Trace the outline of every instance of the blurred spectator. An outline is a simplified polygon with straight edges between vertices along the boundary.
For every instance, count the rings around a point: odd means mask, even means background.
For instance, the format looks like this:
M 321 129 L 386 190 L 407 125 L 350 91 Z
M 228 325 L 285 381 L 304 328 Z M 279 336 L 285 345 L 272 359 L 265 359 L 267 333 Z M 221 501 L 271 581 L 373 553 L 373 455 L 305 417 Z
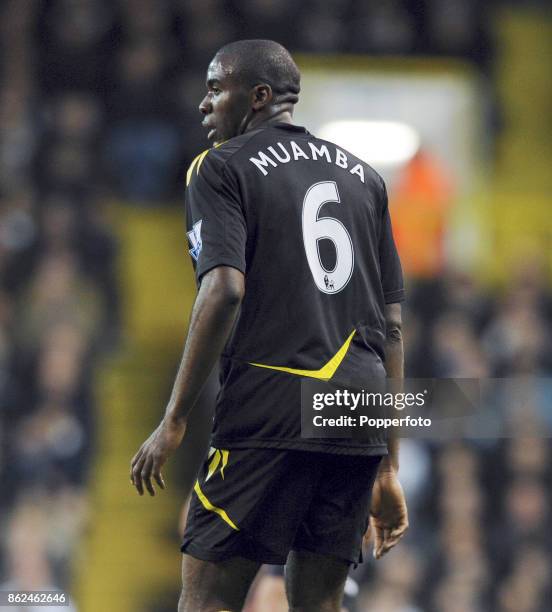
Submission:
M 99 296 L 92 286 L 88 285 L 85 280 L 78 275 L 77 262 L 72 253 L 51 253 L 40 262 L 30 285 L 23 292 L 19 309 L 17 330 L 25 350 L 31 350 L 38 347 L 40 340 L 53 324 L 68 320 L 73 322 L 84 334 L 91 335 L 97 331 L 99 323 Z
M 49 93 L 64 90 L 85 90 L 90 92 L 105 93 L 107 82 L 107 71 L 110 64 L 110 58 L 120 38 L 120 32 L 114 8 L 116 5 L 105 0 L 55 0 L 47 3 L 41 3 L 41 10 L 38 17 L 39 47 L 39 74 L 42 87 Z
M 53 124 L 52 129 L 61 140 L 65 139 L 80 142 L 87 144 L 94 141 L 101 124 L 101 112 L 98 102 L 93 96 L 76 92 L 68 92 L 61 96 L 58 101 L 53 110 Z
M 175 167 L 179 159 L 180 143 L 171 100 L 168 99 L 166 83 L 167 78 L 165 48 L 160 41 L 142 40 L 123 49 L 119 64 L 118 85 L 111 91 L 109 109 L 112 125 L 106 148 L 106 158 L 112 173 L 116 188 L 124 197 L 140 201 L 147 200 L 159 201 L 168 196 L 173 185 L 173 178 L 176 172 Z
M 534 306 L 527 304 L 514 292 L 506 297 L 500 305 L 496 318 L 488 327 L 483 337 L 483 345 L 488 353 L 493 373 L 497 376 L 502 376 L 508 373 L 541 372 L 550 361 L 550 329 Z
M 170 4 L 167 0 L 124 0 L 121 2 L 122 14 L 122 19 L 124 23 L 124 36 L 129 40 L 163 39 L 173 28 L 172 19 L 173 17 Z
M 489 375 L 487 364 L 478 341 L 471 321 L 465 316 L 449 312 L 441 317 L 434 325 L 432 343 L 434 350 L 435 373 L 438 377 L 447 378 L 484 378 Z
M 301 49 L 318 52 L 324 52 L 328 53 L 337 48 L 343 48 L 347 41 L 347 19 L 348 9 L 347 4 L 333 1 L 328 2 L 313 0 L 311 10 L 304 12 L 299 16 L 301 25 L 300 32 L 296 39 Z
M 416 39 L 416 31 L 413 25 L 413 17 L 406 8 L 404 3 L 399 0 L 384 0 L 373 4 L 359 4 L 357 8 L 358 13 L 352 24 L 351 51 L 365 53 L 394 54 L 405 54 L 414 48 Z
M 296 20 L 308 14 L 311 19 L 316 18 L 320 12 L 324 12 L 326 8 L 336 2 L 320 2 L 315 6 L 308 2 L 302 6 L 290 0 L 281 0 L 277 3 L 270 0 L 241 0 L 232 2 L 232 11 L 236 16 L 238 31 L 235 35 L 239 38 L 251 38 L 251 24 L 255 24 L 255 38 L 263 38 L 276 39 L 285 46 L 289 45 L 296 46 L 302 38 L 305 43 L 307 38 L 313 39 L 309 34 L 313 31 L 312 24 L 307 22 L 296 25 Z M 308 10 L 304 9 L 308 6 Z
M 186 61 L 186 68 L 192 70 L 199 69 L 204 72 L 206 63 L 212 59 L 213 51 L 236 38 L 240 17 L 240 11 L 241 3 L 237 2 L 235 4 L 217 0 L 208 0 L 198 3 L 193 0 L 176 0 L 175 4 L 178 17 L 178 33 L 185 55 L 181 61 Z M 251 23 L 246 23 L 248 33 L 252 32 Z
M 32 495 L 24 496 L 15 508 L 8 521 L 6 542 L 7 556 L 6 580 L 0 584 L 0 590 L 60 590 L 67 587 L 67 567 L 59 567 L 59 573 L 55 572 L 51 556 L 54 551 L 51 546 L 53 540 L 47 536 L 52 533 L 53 522 L 62 517 L 69 519 L 68 510 L 73 513 L 68 525 L 76 523 L 82 515 L 74 505 L 64 505 L 61 513 L 56 515 L 53 511 L 57 502 L 39 489 L 35 489 Z M 51 610 L 76 612 L 76 608 L 70 600 L 66 606 L 51 606 Z M 19 608 L 10 606 L 8 610 L 40 611 L 40 606 L 23 606 Z M 70 537 L 62 540 L 64 546 L 69 546 L 73 544 Z M 65 535 L 69 535 L 68 528 Z
M 0 132 L 3 136 L 0 140 L 0 183 L 5 191 L 12 192 L 23 189 L 30 179 L 33 157 L 37 145 L 36 138 L 36 118 L 33 114 L 30 100 L 25 88 L 18 88 L 13 85 L 0 88 Z
M 86 485 L 95 439 L 95 409 L 91 383 L 101 351 L 115 346 L 119 324 L 119 292 L 115 274 L 117 244 L 105 217 L 101 193 L 105 182 L 99 161 L 105 126 L 104 95 L 110 56 L 117 31 L 117 16 L 108 2 L 61 0 L 48 3 L 10 1 L 2 3 L 1 38 L 4 59 L 0 84 L 0 352 L 0 478 L 3 489 L 0 504 L 3 520 L 0 544 L 0 581 L 2 588 L 29 589 L 70 588 L 72 559 L 86 524 Z M 76 610 L 73 604 L 59 609 Z

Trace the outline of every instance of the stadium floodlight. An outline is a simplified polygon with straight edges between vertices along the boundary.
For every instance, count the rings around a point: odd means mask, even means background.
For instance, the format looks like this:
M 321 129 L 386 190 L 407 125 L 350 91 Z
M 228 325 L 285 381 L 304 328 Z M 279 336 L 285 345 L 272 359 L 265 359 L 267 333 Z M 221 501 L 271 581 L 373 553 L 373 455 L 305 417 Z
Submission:
M 371 165 L 378 166 L 395 166 L 405 163 L 415 155 L 420 145 L 420 136 L 414 128 L 404 123 L 392 121 L 358 120 L 340 120 L 324 124 L 318 131 L 319 137 L 336 143 Z

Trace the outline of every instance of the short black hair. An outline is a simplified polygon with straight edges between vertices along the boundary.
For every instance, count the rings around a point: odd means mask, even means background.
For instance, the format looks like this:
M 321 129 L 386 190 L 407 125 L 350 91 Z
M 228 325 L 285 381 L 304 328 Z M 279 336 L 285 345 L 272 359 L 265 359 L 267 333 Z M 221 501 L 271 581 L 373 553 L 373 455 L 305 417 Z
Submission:
M 257 39 L 235 41 L 224 46 L 217 52 L 215 57 L 224 58 L 226 62 L 230 62 L 235 71 L 236 78 L 247 87 L 253 87 L 258 84 L 265 83 L 271 86 L 278 103 L 286 102 L 294 104 L 298 101 L 300 89 L 300 71 L 288 50 L 280 44 L 271 40 Z

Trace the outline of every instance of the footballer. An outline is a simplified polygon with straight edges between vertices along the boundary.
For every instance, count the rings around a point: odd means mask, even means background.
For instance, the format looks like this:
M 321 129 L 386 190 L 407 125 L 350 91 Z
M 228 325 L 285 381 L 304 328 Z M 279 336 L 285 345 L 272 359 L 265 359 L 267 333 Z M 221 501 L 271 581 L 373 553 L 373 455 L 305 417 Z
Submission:
M 300 73 L 289 52 L 275 41 L 243 39 L 220 48 L 207 69 L 207 92 L 199 107 L 212 147 L 197 156 L 187 172 L 185 201 L 188 241 L 198 287 L 183 355 L 164 418 L 131 460 L 131 480 L 140 495 L 165 487 L 161 469 L 168 457 L 185 439 L 187 419 L 214 364 L 220 362 L 220 382 L 209 452 L 195 484 L 182 543 L 182 589 L 179 612 L 239 612 L 261 564 L 286 564 L 286 591 L 290 610 L 305 612 L 339 612 L 349 567 L 362 561 L 362 542 L 369 523 L 374 535 L 374 557 L 379 558 L 398 542 L 408 528 L 407 508 L 398 478 L 398 442 L 379 432 L 366 439 L 309 439 L 301 437 L 301 381 L 310 378 L 360 384 L 365 380 L 403 376 L 401 305 L 404 295 L 402 271 L 393 239 L 385 183 L 371 167 L 338 145 L 320 139 L 291 119 L 300 94 Z

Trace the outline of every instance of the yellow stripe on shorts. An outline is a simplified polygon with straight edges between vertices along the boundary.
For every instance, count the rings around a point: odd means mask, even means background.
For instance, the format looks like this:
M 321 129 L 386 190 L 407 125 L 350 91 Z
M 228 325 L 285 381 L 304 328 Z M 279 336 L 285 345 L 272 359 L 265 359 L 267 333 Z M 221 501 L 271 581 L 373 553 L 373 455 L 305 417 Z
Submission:
M 202 491 L 198 481 L 195 482 L 194 490 L 202 504 L 207 510 L 215 513 L 219 515 L 227 524 L 231 526 L 234 530 L 239 531 L 239 529 L 223 509 L 213 505 L 208 499 Z

